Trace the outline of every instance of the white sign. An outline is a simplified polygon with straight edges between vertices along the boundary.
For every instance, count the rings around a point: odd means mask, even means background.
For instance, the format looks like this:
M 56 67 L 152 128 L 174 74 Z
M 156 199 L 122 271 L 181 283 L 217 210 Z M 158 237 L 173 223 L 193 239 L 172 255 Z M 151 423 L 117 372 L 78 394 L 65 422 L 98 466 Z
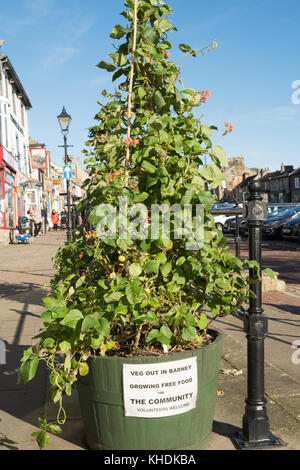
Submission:
M 123 389 L 125 412 L 125 416 L 129 416 L 149 418 L 169 416 L 184 413 L 196 407 L 198 383 L 197 378 L 197 358 L 193 357 L 187 359 L 162 363 L 137 365 L 138 364 L 123 364 Z

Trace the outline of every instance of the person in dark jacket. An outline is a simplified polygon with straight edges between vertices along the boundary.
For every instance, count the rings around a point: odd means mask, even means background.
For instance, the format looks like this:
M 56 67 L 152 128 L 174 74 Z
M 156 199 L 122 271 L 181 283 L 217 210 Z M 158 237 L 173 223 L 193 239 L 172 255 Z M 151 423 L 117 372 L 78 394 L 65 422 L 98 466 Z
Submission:
M 43 207 L 41 211 L 41 214 L 44 220 L 45 234 L 47 231 L 47 208 L 45 207 Z

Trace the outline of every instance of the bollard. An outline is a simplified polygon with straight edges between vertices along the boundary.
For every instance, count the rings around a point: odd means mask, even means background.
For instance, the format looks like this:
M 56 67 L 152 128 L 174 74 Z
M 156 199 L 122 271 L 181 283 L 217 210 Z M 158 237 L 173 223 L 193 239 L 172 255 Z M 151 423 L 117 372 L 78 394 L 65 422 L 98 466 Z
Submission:
M 250 303 L 248 313 L 244 321 L 244 328 L 247 339 L 247 396 L 245 400 L 245 413 L 243 417 L 243 432 L 234 434 L 233 439 L 240 449 L 257 449 L 277 447 L 283 445 L 279 439 L 270 432 L 269 421 L 266 408 L 266 401 L 264 390 L 264 342 L 267 331 L 267 317 L 263 314 L 262 299 L 261 273 L 254 269 L 250 269 L 249 273 L 252 291 L 256 297 L 250 297 Z M 244 217 L 248 222 L 249 240 L 249 260 L 253 260 L 261 264 L 261 230 L 262 220 L 266 219 L 265 211 L 265 206 L 262 200 L 260 183 L 254 181 L 249 184 L 249 193 L 248 201 L 245 206 Z

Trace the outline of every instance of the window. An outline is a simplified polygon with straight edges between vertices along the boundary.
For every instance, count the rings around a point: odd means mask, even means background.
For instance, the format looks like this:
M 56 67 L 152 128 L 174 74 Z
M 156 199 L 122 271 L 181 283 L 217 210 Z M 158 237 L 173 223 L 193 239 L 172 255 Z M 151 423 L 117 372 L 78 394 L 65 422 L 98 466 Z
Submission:
M 16 98 L 14 90 L 12 90 L 12 97 L 13 111 L 16 116 Z
M 8 128 L 7 117 L 5 117 L 4 120 L 5 136 L 5 141 L 6 147 L 8 150 Z
M 8 146 L 8 135 L 7 116 L 6 118 L 7 112 L 7 105 L 2 103 L 2 105 L 0 102 L 0 145 L 1 145 L 7 148 Z
M 16 135 L 16 158 L 18 162 L 18 168 L 20 172 L 21 169 L 21 157 L 20 153 L 19 138 L 17 134 Z
M 231 170 L 231 176 L 234 176 L 235 174 L 234 170 Z
M 26 145 L 24 143 L 23 145 L 23 157 L 24 159 L 25 173 L 28 178 L 30 175 L 28 161 Z
M 0 228 L 15 228 L 15 197 L 14 178 L 11 173 L 7 170 L 2 169 L 0 172 Z
M 299 189 L 300 188 L 300 184 L 299 184 L 300 182 L 299 177 L 295 177 L 294 180 L 295 189 Z
M 23 128 L 24 126 L 24 106 L 22 102 L 21 104 L 21 121 Z

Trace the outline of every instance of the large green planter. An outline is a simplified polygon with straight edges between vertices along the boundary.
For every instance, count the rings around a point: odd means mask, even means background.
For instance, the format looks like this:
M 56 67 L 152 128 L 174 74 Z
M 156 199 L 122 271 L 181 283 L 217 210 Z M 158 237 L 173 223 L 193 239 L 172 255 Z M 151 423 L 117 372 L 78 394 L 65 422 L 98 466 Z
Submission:
M 80 378 L 77 384 L 80 405 L 88 444 L 91 449 L 98 450 L 153 450 L 200 449 L 205 446 L 211 434 L 216 398 L 219 366 L 221 357 L 222 337 L 219 332 L 214 331 L 216 338 L 213 343 L 198 350 L 181 352 L 165 356 L 137 357 L 133 358 L 103 357 L 89 358 L 89 364 L 90 370 L 88 375 Z M 167 417 L 147 418 L 125 416 L 123 397 L 123 364 L 153 364 L 154 369 L 156 364 L 176 361 L 197 356 L 198 390 L 196 407 L 187 412 Z

